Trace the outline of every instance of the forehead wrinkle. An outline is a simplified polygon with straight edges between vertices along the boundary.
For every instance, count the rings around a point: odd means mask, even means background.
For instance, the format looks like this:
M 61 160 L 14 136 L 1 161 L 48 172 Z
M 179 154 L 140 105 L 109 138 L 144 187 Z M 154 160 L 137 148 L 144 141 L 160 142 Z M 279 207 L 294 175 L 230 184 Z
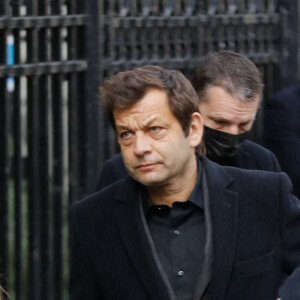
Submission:
M 219 110 L 208 113 L 208 117 L 219 120 L 233 122 L 239 123 L 243 123 L 252 122 L 254 119 L 255 121 L 256 113 L 255 111 L 254 114 L 252 110 L 249 112 L 241 111 L 237 111 L 231 112 L 220 109 Z
M 226 113 L 230 114 L 235 115 L 251 114 L 256 113 L 256 109 L 255 103 L 253 106 L 248 103 L 241 102 L 237 104 L 228 103 L 224 102 L 221 107 L 211 107 L 212 114 L 213 113 L 218 114 L 222 114 Z
M 158 120 L 161 121 L 161 118 L 160 117 L 155 115 L 152 115 L 148 118 L 147 118 L 141 122 L 144 127 L 147 127 L 148 126 L 153 122 Z
M 122 122 L 121 120 L 121 123 L 117 124 L 117 129 L 121 130 L 124 129 L 128 129 L 131 127 L 135 127 L 146 128 L 153 122 L 157 120 L 160 120 L 161 122 L 161 118 L 158 116 L 154 114 L 155 115 L 151 115 L 148 117 L 144 118 L 144 116 L 140 116 L 137 118 L 132 118 L 128 117 Z

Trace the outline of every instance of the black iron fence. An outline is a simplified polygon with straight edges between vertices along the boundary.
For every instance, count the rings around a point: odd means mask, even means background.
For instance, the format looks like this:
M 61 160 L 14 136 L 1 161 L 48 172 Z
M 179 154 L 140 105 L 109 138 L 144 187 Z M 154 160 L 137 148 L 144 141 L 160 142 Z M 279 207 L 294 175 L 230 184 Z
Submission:
M 0 132 L 0 183 L 0 265 L 1 283 L 10 292 L 10 299 L 62 299 L 67 293 L 68 249 L 68 208 L 71 201 L 84 193 L 84 172 L 82 168 L 85 157 L 85 102 L 87 65 L 86 36 L 87 18 L 84 1 L 74 0 L 68 2 L 59 0 L 49 1 L 0 1 L 0 97 L 1 101 Z
M 119 71 L 147 64 L 154 64 L 182 70 L 187 76 L 203 54 L 221 49 L 229 49 L 245 54 L 255 62 L 263 74 L 266 96 L 296 80 L 297 74 L 297 1 L 253 0 L 204 0 L 122 0 L 50 0 L 46 1 L 30 0 L 1 0 L 0 5 L 0 282 L 10 293 L 12 299 L 67 299 L 69 266 L 68 261 L 69 237 L 68 210 L 71 203 L 94 191 L 97 174 L 105 159 L 118 150 L 113 133 L 98 102 L 98 88 L 104 77 L 112 75 Z M 261 140 L 263 109 L 256 123 L 254 139 Z

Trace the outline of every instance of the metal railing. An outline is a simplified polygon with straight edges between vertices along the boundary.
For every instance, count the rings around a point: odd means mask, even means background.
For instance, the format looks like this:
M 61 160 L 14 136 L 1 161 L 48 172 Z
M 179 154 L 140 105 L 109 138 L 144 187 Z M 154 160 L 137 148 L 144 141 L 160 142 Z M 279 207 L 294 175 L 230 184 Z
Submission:
M 85 94 L 85 80 L 87 67 L 86 44 L 86 30 L 87 16 L 85 12 L 84 1 L 32 1 L 0 1 L 0 39 L 1 49 L 0 62 L 1 112 L 0 129 L 1 133 L 0 168 L 0 223 L 0 266 L 1 282 L 8 290 L 12 299 L 62 299 L 67 293 L 67 282 L 64 282 L 68 268 L 68 208 L 72 198 L 80 197 L 84 175 L 80 168 L 84 155 L 83 115 Z M 13 57 L 9 64 L 8 57 Z

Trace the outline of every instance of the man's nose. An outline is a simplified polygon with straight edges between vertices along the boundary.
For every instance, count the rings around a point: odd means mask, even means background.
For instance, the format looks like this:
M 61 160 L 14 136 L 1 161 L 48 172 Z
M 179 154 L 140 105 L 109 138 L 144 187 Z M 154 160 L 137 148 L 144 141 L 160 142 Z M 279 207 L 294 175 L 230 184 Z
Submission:
M 136 134 L 134 142 L 134 151 L 135 155 L 139 157 L 151 152 L 151 145 L 149 139 L 145 134 L 141 133 L 142 134 Z
M 226 132 L 230 134 L 237 135 L 239 134 L 239 129 L 237 125 L 232 125 L 230 126 L 229 126 L 225 129 L 227 129 Z

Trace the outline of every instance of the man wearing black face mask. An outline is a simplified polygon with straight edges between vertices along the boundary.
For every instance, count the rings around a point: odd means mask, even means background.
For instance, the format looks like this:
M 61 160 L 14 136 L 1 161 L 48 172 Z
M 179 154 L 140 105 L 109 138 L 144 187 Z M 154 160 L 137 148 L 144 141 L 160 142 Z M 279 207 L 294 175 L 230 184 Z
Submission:
M 200 103 L 199 106 L 201 114 L 204 120 L 204 139 L 207 157 L 216 162 L 222 165 L 228 165 L 246 169 L 255 169 L 279 172 L 280 170 L 279 164 L 273 153 L 265 148 L 246 139 L 253 125 L 260 102 L 263 86 L 260 74 L 257 68 L 249 59 L 242 55 L 229 51 L 221 51 L 203 57 L 200 63 L 194 70 L 191 80 L 193 86 L 198 94 Z
M 279 164 L 275 156 L 272 152 L 261 146 L 246 139 L 248 134 L 251 129 L 254 122 L 259 105 L 263 86 L 260 74 L 256 66 L 247 57 L 231 51 L 221 51 L 204 56 L 199 64 L 194 70 L 191 81 L 199 97 L 199 104 L 200 112 L 204 120 L 204 135 L 203 139 L 205 144 L 206 154 L 209 159 L 222 165 L 227 165 L 247 169 L 272 171 L 279 172 L 280 168 Z M 97 190 L 102 188 L 124 177 L 127 173 L 121 154 L 117 154 L 111 158 L 104 164 L 97 183 Z
M 242 144 L 248 136 L 250 132 L 245 132 L 237 135 L 231 134 L 208 127 L 205 127 L 205 134 L 206 155 L 212 160 L 220 164 L 225 165 L 233 165 L 236 154 Z

